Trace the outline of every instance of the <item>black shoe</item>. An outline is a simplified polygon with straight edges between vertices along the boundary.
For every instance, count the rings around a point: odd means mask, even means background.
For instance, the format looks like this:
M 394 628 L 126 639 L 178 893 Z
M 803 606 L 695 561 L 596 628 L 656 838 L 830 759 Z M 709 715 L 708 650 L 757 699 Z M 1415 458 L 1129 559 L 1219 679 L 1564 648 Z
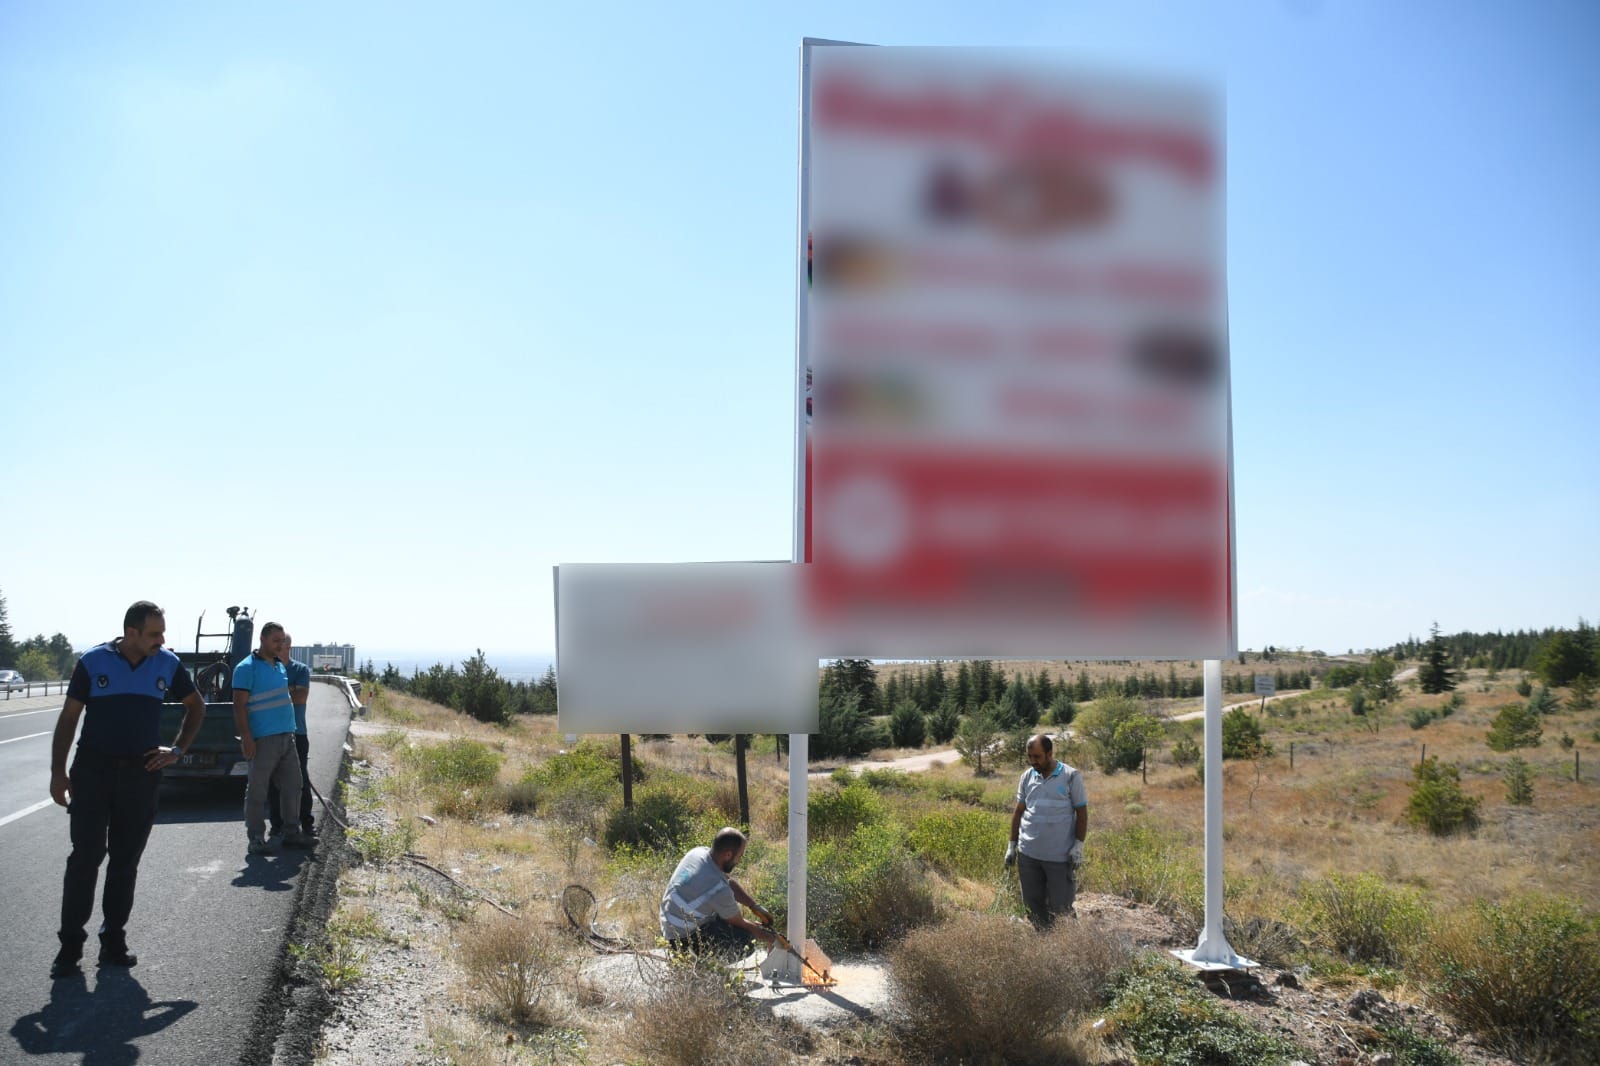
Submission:
M 98 966 L 103 967 L 134 967 L 137 963 L 137 956 L 129 952 L 125 946 L 120 948 L 110 948 L 102 947 L 98 959 Z
M 81 973 L 80 966 L 81 952 L 74 952 L 64 948 L 58 954 L 53 961 L 50 970 L 50 977 L 54 980 L 70 977 Z

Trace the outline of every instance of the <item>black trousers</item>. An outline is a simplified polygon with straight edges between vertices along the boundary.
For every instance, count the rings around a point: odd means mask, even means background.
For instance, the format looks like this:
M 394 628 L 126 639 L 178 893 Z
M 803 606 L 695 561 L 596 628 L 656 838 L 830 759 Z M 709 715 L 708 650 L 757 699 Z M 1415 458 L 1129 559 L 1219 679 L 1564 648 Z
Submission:
M 138 866 L 157 812 L 161 772 L 144 770 L 145 757 L 115 757 L 79 748 L 71 769 L 70 835 L 72 846 L 64 875 L 60 940 L 64 946 L 80 946 L 86 938 L 85 927 L 91 916 L 100 863 L 109 856 L 102 900 L 102 941 L 117 946 L 125 945 L 125 928 L 133 906 Z
M 734 926 L 719 916 L 714 916 L 694 933 L 685 937 L 668 941 L 669 949 L 678 953 L 698 955 L 707 954 L 736 960 L 742 957 L 756 940 L 748 931 Z
M 298 733 L 293 737 L 302 778 L 300 812 L 301 830 L 310 833 L 315 825 L 312 810 L 312 794 L 308 768 L 309 737 Z M 267 813 L 270 834 L 277 835 L 284 828 L 282 824 L 283 818 L 279 802 L 279 792 L 276 783 L 272 781 L 269 785 L 267 801 Z

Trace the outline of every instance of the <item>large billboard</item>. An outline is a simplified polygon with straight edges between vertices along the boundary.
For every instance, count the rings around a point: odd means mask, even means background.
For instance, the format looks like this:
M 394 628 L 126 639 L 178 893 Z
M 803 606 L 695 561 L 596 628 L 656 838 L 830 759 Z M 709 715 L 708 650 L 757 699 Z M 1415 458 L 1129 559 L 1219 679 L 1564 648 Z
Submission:
M 1073 71 L 1034 55 L 963 49 L 863 47 L 807 42 L 803 50 L 797 378 L 804 395 L 799 527 L 810 616 L 830 655 L 886 657 L 1232 657 L 1235 647 L 1229 396 L 1226 319 L 1223 143 L 1218 101 L 1204 89 Z

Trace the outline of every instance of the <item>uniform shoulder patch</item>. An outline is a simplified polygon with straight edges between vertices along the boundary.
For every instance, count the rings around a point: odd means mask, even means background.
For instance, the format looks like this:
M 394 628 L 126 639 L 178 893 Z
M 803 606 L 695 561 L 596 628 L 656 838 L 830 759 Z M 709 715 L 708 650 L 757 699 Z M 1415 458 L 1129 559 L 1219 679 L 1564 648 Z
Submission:
M 96 681 L 97 688 L 106 688 L 109 684 L 109 676 L 103 673 L 97 676 Z

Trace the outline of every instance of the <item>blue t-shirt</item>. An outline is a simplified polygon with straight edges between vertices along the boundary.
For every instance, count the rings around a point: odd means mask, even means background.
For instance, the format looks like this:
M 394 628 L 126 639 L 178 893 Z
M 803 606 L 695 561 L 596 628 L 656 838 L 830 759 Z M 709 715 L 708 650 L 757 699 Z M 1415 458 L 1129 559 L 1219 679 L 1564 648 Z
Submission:
M 290 701 L 287 677 L 282 667 L 275 661 L 262 658 L 253 653 L 235 667 L 232 682 L 233 690 L 249 692 L 248 719 L 250 731 L 254 738 L 294 733 L 296 725 L 294 711 Z
M 284 663 L 287 676 L 287 684 L 290 690 L 298 688 L 309 688 L 311 681 L 311 671 L 307 665 L 291 659 Z M 296 725 L 295 732 L 299 735 L 307 735 L 307 702 L 294 702 L 293 706 Z
M 175 654 L 163 648 L 133 665 L 121 653 L 119 640 L 96 646 L 84 654 L 76 664 L 67 689 L 67 696 L 82 703 L 86 710 L 78 747 L 120 757 L 145 754 L 163 743 L 159 730 L 161 706 L 165 700 L 180 701 L 196 691 L 189 673 Z

